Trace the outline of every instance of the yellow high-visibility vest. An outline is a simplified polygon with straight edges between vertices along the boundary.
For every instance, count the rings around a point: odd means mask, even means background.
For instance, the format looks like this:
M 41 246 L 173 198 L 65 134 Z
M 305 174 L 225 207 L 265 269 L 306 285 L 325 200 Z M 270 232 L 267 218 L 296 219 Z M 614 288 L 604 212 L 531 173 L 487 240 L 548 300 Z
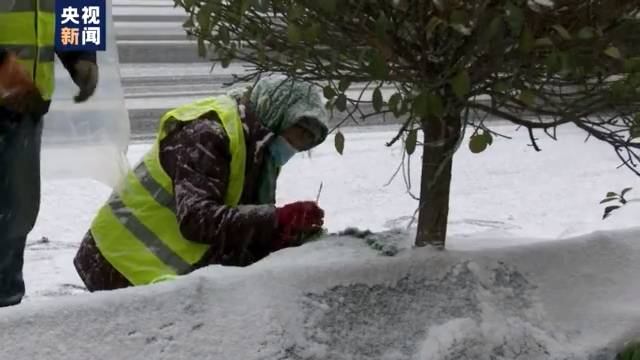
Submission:
M 235 100 L 227 95 L 203 100 L 171 110 L 162 117 L 157 138 L 152 148 L 143 159 L 126 177 L 99 212 L 92 224 L 91 231 L 99 250 L 112 266 L 134 285 L 142 285 L 157 282 L 190 272 L 211 246 L 189 241 L 180 232 L 176 212 L 172 180 L 161 166 L 159 155 L 159 144 L 174 127 L 176 122 L 190 122 L 209 112 L 216 112 L 229 140 L 229 149 L 231 156 L 229 183 L 225 197 L 225 205 L 237 207 L 243 191 L 246 159 L 246 147 L 242 123 Z
M 55 0 L 0 0 L 0 46 L 15 54 L 24 68 L 32 77 L 42 96 L 46 100 L 50 100 L 54 89 L 55 17 Z

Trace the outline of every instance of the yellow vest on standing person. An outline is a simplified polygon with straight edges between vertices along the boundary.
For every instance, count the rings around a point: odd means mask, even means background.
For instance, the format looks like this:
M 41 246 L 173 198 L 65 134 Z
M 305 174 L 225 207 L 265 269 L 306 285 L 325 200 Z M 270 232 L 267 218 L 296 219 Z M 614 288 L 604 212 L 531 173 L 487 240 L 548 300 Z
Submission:
M 54 89 L 55 24 L 55 0 L 0 0 L 0 46 L 15 54 L 19 61 L 31 76 L 43 99 L 50 100 Z
M 169 279 L 192 271 L 195 265 L 209 249 L 209 245 L 193 242 L 184 238 L 180 231 L 176 211 L 172 180 L 161 166 L 159 155 L 160 143 L 174 127 L 176 123 L 193 121 L 210 112 L 216 112 L 229 139 L 229 149 L 231 156 L 229 184 L 225 198 L 225 205 L 237 207 L 243 191 L 246 159 L 246 147 L 242 123 L 235 100 L 227 96 L 203 99 L 168 112 L 161 119 L 157 138 L 152 148 L 134 170 L 130 171 L 120 186 L 101 209 L 92 224 L 91 231 L 100 252 L 113 267 L 134 285 L 143 285 Z

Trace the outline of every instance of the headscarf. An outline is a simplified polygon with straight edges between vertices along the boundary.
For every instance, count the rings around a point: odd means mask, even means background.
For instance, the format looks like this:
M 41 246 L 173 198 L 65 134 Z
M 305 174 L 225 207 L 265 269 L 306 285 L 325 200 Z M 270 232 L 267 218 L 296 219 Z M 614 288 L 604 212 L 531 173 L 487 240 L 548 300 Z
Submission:
M 285 130 L 295 125 L 302 127 L 314 134 L 314 141 L 309 148 L 315 147 L 324 141 L 329 133 L 327 125 L 329 117 L 325 107 L 325 102 L 319 88 L 310 84 L 280 77 L 273 77 L 260 80 L 252 90 L 249 98 L 260 123 L 276 135 L 280 135 Z M 275 204 L 276 183 L 280 169 L 268 154 L 266 156 L 259 183 L 259 190 L 258 201 L 263 204 Z

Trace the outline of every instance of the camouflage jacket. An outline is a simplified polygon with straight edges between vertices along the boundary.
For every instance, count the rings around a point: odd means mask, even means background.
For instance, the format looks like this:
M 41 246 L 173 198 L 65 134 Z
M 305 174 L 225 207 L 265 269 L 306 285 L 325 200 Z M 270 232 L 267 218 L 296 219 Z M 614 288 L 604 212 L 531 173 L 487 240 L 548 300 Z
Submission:
M 194 269 L 213 264 L 237 266 L 247 266 L 265 257 L 271 252 L 273 240 L 276 235 L 275 208 L 273 204 L 256 204 L 258 193 L 258 184 L 268 145 L 273 137 L 272 133 L 258 122 L 249 106 L 243 119 L 247 156 L 244 187 L 240 206 L 230 207 L 223 205 L 229 174 L 230 155 L 228 149 L 228 139 L 222 127 L 217 121 L 217 115 L 213 113 L 177 128 L 160 143 L 160 158 L 162 166 L 173 181 L 178 221 L 183 236 L 188 240 L 212 245 L 210 249 Z M 109 264 L 107 260 L 100 254 L 90 230 L 84 237 L 73 263 L 89 291 L 116 289 L 132 285 Z

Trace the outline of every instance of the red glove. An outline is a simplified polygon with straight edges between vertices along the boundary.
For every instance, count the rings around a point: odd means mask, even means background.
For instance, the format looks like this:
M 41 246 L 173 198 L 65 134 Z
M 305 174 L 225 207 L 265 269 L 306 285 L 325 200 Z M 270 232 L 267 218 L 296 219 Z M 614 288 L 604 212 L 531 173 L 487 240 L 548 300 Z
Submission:
M 273 247 L 277 249 L 295 245 L 299 235 L 314 232 L 320 230 L 324 222 L 324 211 L 318 206 L 316 202 L 309 201 L 291 203 L 276 209 L 276 216 L 278 224 L 279 237 Z

